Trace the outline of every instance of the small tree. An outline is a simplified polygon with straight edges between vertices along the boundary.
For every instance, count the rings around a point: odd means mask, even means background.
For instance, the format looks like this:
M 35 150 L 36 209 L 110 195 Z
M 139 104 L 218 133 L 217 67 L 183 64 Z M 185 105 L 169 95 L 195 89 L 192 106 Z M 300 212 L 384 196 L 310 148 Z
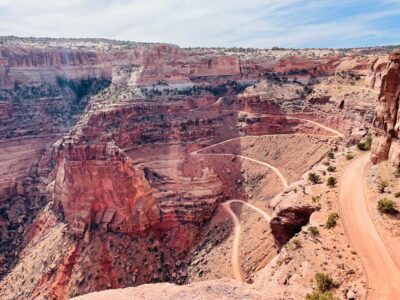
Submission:
M 337 179 L 334 177 L 329 177 L 327 181 L 327 186 L 332 188 L 336 186 L 337 182 Z
M 320 182 L 320 176 L 315 173 L 311 172 L 313 173 L 309 173 L 308 176 L 308 180 L 314 184 L 316 184 Z
M 325 227 L 329 229 L 335 227 L 337 223 L 337 218 L 338 220 L 339 216 L 337 213 L 331 213 L 328 217 L 327 221 L 326 222 Z
M 378 201 L 378 210 L 382 213 L 389 214 L 393 215 L 398 213 L 398 211 L 396 208 L 396 203 L 393 201 L 386 198 L 384 198 Z
M 348 160 L 352 160 L 354 157 L 354 155 L 350 153 L 349 152 L 346 156 L 347 161 Z
M 329 151 L 328 154 L 328 158 L 330 159 L 334 159 L 335 158 L 334 153 L 333 151 Z

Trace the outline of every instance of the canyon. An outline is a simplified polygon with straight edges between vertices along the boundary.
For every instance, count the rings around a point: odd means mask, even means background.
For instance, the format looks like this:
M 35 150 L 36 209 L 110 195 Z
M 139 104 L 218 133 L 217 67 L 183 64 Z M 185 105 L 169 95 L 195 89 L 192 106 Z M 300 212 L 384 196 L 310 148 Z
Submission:
M 329 273 L 335 280 L 334 296 L 343 299 L 362 299 L 368 296 L 369 283 L 364 270 L 364 258 L 346 230 L 348 224 L 338 186 L 329 187 L 325 183 L 331 176 L 340 181 L 350 163 L 349 156 L 364 157 L 356 145 L 373 134 L 371 160 L 376 164 L 388 159 L 394 166 L 399 166 L 398 131 L 399 84 L 400 80 L 399 53 L 384 47 L 352 49 L 284 49 L 198 48 L 188 49 L 168 44 L 127 43 L 104 40 L 65 40 L 3 37 L 0 42 L 0 295 L 2 299 L 106 299 L 303 299 L 315 289 L 314 275 L 319 272 Z M 325 227 L 326 217 L 335 212 L 340 214 L 339 225 L 331 229 Z M 309 179 L 310 172 L 319 175 L 314 185 Z

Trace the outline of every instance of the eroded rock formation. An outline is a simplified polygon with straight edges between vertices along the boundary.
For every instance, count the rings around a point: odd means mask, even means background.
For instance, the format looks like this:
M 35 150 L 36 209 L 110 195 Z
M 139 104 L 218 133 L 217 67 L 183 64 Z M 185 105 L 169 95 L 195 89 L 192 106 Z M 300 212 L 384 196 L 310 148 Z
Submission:
M 57 172 L 54 191 L 55 200 L 59 202 L 67 222 L 71 224 L 72 231 L 82 237 L 87 229 L 94 224 L 103 226 L 113 231 L 128 233 L 144 231 L 153 224 L 159 221 L 160 213 L 154 198 L 149 184 L 141 171 L 136 169 L 130 159 L 116 147 L 111 144 L 81 145 L 66 142 L 55 146 L 59 149 L 58 158 Z
M 382 79 L 381 91 L 379 96 L 375 119 L 374 118 L 375 134 L 375 139 L 373 145 L 373 149 L 371 157 L 372 161 L 376 163 L 389 159 L 392 164 L 396 165 L 400 165 L 400 114 L 399 110 L 400 98 L 400 51 L 396 50 L 390 54 L 390 63 L 386 69 L 386 73 Z
M 207 49 L 182 49 L 174 45 L 154 44 L 128 48 L 65 50 L 48 47 L 29 48 L 13 45 L 2 46 L 0 53 L 0 136 L 3 146 L 0 152 L 0 165 L 7 171 L 0 171 L 1 204 L 0 231 L 8 247 L 2 247 L 0 255 L 1 270 L 0 297 L 5 299 L 45 297 L 61 299 L 94 291 L 163 281 L 181 284 L 191 280 L 188 268 L 192 258 L 201 253 L 208 255 L 219 252 L 219 245 L 227 245 L 232 229 L 227 213 L 221 212 L 220 204 L 229 199 L 241 199 L 260 202 L 266 210 L 272 198 L 283 190 L 281 181 L 265 163 L 270 163 L 279 168 L 290 183 L 299 179 L 301 175 L 320 160 L 338 142 L 332 141 L 330 132 L 306 120 L 319 122 L 341 131 L 348 137 L 352 125 L 365 126 L 370 118 L 370 102 L 362 96 L 369 93 L 371 82 L 363 79 L 371 74 L 381 74 L 383 65 L 376 57 L 360 58 L 356 51 L 349 54 L 334 52 L 314 53 L 290 51 L 278 53 Z M 273 236 L 279 248 L 290 239 L 308 220 L 313 208 L 292 204 L 279 212 L 272 222 L 273 235 L 263 227 L 258 225 L 258 233 L 267 237 L 262 245 L 255 239 L 251 241 L 257 254 L 245 262 L 246 277 L 250 279 L 255 271 L 265 266 L 275 254 Z M 209 263 L 219 271 L 206 276 L 207 268 L 196 270 L 199 278 L 226 273 L 227 258 L 221 254 Z M 257 215 L 251 214 L 237 206 L 234 212 L 257 225 Z

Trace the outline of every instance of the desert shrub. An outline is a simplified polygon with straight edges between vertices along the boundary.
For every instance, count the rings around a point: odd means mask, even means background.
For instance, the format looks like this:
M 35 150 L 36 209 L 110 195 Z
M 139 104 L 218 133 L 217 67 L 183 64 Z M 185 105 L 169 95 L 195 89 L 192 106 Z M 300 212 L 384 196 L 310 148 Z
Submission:
M 301 241 L 298 239 L 293 239 L 291 243 L 294 250 L 295 249 L 301 248 L 302 244 L 301 246 Z
M 308 228 L 308 232 L 313 236 L 315 236 L 319 235 L 319 231 L 317 227 L 315 226 L 309 226 Z
M 357 144 L 357 146 L 360 150 L 365 151 L 367 151 L 371 149 L 372 143 L 372 136 L 370 135 L 368 135 L 365 140 L 365 142 L 361 142 Z
M 320 176 L 315 173 L 311 172 L 313 173 L 309 173 L 308 176 L 308 180 L 314 184 L 316 184 L 320 182 Z
M 322 292 L 326 292 L 332 289 L 334 286 L 333 280 L 330 275 L 324 273 L 318 272 L 315 275 L 316 285 L 317 283 L 317 289 Z
M 397 198 L 400 198 L 400 192 L 397 192 L 393 195 Z
M 329 167 L 328 165 L 327 171 L 330 172 L 335 172 L 336 171 L 336 167 L 331 165 Z
M 378 186 L 378 190 L 379 188 L 380 193 L 384 193 L 386 188 L 390 185 L 389 184 L 386 180 L 380 180 Z
M 327 221 L 326 222 L 325 227 L 329 229 L 335 227 L 337 223 L 337 218 L 338 220 L 339 216 L 337 213 L 331 213 L 328 217 Z
M 354 157 L 355 156 L 351 153 L 349 153 L 346 155 L 346 159 L 348 160 L 352 160 Z
M 390 199 L 384 198 L 378 201 L 378 210 L 382 213 L 390 214 L 394 214 L 398 213 L 398 210 L 396 208 L 396 203 Z
M 337 179 L 334 177 L 329 177 L 327 181 L 327 186 L 332 188 L 336 186 L 337 182 Z
M 397 166 L 394 175 L 395 173 L 395 177 L 398 178 L 400 177 L 400 166 Z
M 318 291 L 314 291 L 310 294 L 307 294 L 305 299 L 308 300 L 335 300 L 331 292 L 324 292 Z
M 335 158 L 333 150 L 332 152 L 331 150 L 328 154 L 328 158 L 330 159 L 334 159 Z
M 339 105 L 339 109 L 343 109 L 345 104 L 345 100 L 341 100 L 340 104 Z

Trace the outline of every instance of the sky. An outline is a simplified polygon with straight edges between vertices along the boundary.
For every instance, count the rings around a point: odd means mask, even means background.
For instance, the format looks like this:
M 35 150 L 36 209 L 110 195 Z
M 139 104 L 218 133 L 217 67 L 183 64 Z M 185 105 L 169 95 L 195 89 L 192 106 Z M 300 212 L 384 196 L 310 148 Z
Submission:
M 176 44 L 185 47 L 245 47 L 268 48 L 275 46 L 281 47 L 308 48 L 331 47 L 329 48 L 358 47 L 400 44 L 400 0 L 308 0 L 140 0 L 0 0 L 0 35 L 8 35 L 42 37 L 104 38 L 144 42 L 163 42 Z

